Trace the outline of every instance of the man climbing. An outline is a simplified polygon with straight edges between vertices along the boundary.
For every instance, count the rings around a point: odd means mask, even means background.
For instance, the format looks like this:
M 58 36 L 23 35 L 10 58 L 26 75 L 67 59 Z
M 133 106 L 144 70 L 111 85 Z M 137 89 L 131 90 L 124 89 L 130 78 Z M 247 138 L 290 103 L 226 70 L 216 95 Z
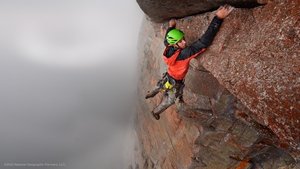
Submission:
M 160 119 L 160 114 L 173 104 L 175 103 L 176 98 L 178 98 L 179 102 L 183 102 L 183 97 L 184 79 L 187 73 L 189 68 L 189 61 L 205 51 L 207 47 L 211 44 L 221 25 L 223 19 L 227 17 L 234 8 L 226 4 L 225 6 L 222 6 L 217 10 L 216 15 L 211 22 L 208 28 L 202 37 L 193 43 L 189 46 L 186 46 L 186 42 L 184 38 L 184 33 L 180 30 L 176 28 L 176 23 L 173 19 L 169 21 L 169 27 L 166 32 L 164 43 L 166 47 L 163 54 L 163 58 L 168 68 L 167 72 L 164 74 L 162 79 L 158 81 L 156 87 L 150 92 L 146 95 L 146 99 L 153 97 L 158 93 L 162 91 L 164 92 L 162 102 L 151 112 L 155 119 L 158 120 Z

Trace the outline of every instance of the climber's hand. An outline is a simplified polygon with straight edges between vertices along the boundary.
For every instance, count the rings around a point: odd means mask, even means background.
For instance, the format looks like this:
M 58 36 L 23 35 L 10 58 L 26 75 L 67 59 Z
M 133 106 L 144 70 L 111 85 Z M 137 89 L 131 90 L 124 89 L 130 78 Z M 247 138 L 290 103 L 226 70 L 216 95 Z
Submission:
M 222 6 L 217 10 L 216 15 L 218 18 L 223 19 L 227 17 L 231 12 L 231 11 L 235 8 L 229 5 L 225 5 L 223 6 Z
M 175 19 L 171 19 L 169 22 L 169 27 L 176 27 L 176 23 Z

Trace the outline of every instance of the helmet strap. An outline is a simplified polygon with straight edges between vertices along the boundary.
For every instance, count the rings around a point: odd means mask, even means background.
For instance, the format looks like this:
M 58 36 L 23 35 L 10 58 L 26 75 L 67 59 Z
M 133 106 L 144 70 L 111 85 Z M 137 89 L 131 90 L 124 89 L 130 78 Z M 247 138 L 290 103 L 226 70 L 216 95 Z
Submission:
M 180 48 L 178 44 L 177 43 L 173 45 L 175 48 Z

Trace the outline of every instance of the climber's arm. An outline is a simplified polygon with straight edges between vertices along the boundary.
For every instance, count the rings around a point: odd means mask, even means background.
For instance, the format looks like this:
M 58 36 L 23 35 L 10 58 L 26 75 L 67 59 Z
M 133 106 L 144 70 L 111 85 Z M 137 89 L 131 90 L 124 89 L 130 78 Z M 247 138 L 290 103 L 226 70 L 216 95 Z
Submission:
M 207 48 L 212 42 L 220 27 L 223 20 L 218 18 L 216 15 L 211 22 L 208 28 L 202 37 L 193 43 L 189 46 L 182 50 L 182 52 L 180 56 L 179 55 L 179 59 L 185 59 L 190 57 L 199 52 L 203 49 Z
M 217 10 L 216 15 L 213 19 L 211 23 L 205 33 L 199 40 L 199 41 L 194 42 L 196 43 L 196 45 L 191 45 L 196 47 L 197 48 L 199 46 L 206 48 L 211 44 L 219 29 L 224 19 L 230 14 L 233 9 L 234 8 L 228 5 L 224 5 L 226 6 L 222 6 Z M 197 43 L 201 43 L 199 44 L 198 45 Z
M 227 17 L 233 9 L 233 7 L 226 5 L 221 7 L 220 7 L 217 12 L 215 17 L 214 17 L 205 33 L 203 34 L 201 38 L 196 41 L 186 48 L 182 50 L 182 52 L 179 57 L 179 59 L 185 59 L 190 57 L 201 51 L 201 50 L 206 48 L 211 44 L 219 29 L 223 21 L 223 19 Z

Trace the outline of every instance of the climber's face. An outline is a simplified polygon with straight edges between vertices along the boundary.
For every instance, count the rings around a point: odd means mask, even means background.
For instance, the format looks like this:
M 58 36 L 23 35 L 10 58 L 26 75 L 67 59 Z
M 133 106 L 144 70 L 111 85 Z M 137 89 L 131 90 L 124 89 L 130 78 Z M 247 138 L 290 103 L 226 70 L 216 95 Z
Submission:
M 177 44 L 181 49 L 182 47 L 182 49 L 186 47 L 186 43 L 185 38 L 181 39 Z

